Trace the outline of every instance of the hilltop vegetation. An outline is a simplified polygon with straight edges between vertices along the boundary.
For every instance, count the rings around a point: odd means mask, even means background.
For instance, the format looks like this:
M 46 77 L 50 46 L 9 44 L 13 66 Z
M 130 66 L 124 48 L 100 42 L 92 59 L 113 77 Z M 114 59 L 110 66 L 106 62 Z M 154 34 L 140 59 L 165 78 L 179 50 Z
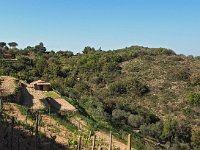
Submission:
M 16 59 L 15 63 L 2 60 L 0 66 L 0 75 L 9 75 L 30 82 L 39 79 L 45 80 L 50 82 L 55 90 L 59 91 L 62 95 L 73 99 L 73 103 L 77 105 L 82 111 L 88 115 L 95 121 L 97 127 L 106 127 L 109 129 L 116 130 L 123 140 L 123 132 L 132 132 L 134 128 L 140 130 L 142 136 L 150 136 L 163 143 L 169 142 L 171 146 L 181 149 L 192 147 L 197 150 L 200 146 L 198 140 L 200 121 L 200 93 L 199 89 L 200 83 L 200 61 L 199 57 L 177 55 L 174 51 L 163 48 L 151 48 L 136 46 L 126 48 L 112 51 L 95 50 L 94 48 L 88 47 L 84 49 L 82 54 L 74 54 L 70 51 L 47 51 L 43 44 L 43 42 L 33 47 L 29 46 L 22 50 L 13 47 L 5 49 L 5 45 L 0 48 L 0 52 L 9 52 L 15 55 Z

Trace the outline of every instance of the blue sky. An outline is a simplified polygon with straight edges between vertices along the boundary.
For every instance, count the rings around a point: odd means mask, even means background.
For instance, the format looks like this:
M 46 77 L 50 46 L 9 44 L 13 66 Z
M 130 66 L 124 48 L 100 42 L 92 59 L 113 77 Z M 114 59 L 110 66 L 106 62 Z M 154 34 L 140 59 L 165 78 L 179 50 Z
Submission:
M 42 41 L 49 50 L 70 50 L 74 52 L 81 52 L 85 46 L 92 46 L 96 48 L 100 47 L 105 50 L 122 48 L 127 46 L 136 45 L 151 47 L 164 47 L 172 49 L 179 53 L 196 55 L 200 55 L 200 0 L 0 0 L 0 19 L 0 41 L 5 41 L 7 42 L 14 41 L 18 42 L 20 48 L 30 45 L 33 46 Z

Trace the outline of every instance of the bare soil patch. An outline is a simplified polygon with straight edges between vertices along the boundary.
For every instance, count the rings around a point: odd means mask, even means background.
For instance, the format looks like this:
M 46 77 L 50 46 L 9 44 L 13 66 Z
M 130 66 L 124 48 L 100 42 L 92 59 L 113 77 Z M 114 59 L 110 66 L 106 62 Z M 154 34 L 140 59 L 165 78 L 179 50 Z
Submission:
M 12 77 L 6 76 L 2 76 L 0 77 L 1 83 L 0 84 L 0 88 L 3 94 L 7 95 L 11 94 L 15 91 L 16 87 L 16 79 Z

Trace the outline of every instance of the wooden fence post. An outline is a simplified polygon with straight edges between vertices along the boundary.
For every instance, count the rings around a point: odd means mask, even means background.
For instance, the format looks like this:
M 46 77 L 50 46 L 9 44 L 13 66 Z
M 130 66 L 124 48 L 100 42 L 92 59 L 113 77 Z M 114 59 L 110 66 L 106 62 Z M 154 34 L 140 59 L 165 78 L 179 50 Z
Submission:
M 89 135 L 89 140 L 91 138 L 92 132 L 90 130 Z
M 50 150 L 53 150 L 54 148 L 54 147 L 56 136 L 53 136 L 49 135 L 51 136 L 50 145 Z
M 112 132 L 110 130 L 110 137 L 109 146 L 109 150 L 112 150 Z
M 27 123 L 28 116 L 29 114 L 28 113 L 30 112 L 28 108 L 26 111 L 26 115 L 25 122 Z
M 78 145 L 77 150 L 81 150 L 81 146 L 82 138 L 83 137 L 79 136 Z
M 2 99 L 0 99 L 0 114 L 2 111 L 2 106 L 3 102 L 2 104 Z
M 36 125 L 35 129 L 36 127 L 35 132 L 35 150 L 37 150 L 37 146 L 38 136 L 38 131 L 39 117 L 39 112 L 36 112 Z
M 131 134 L 129 134 L 128 137 L 128 141 L 127 150 L 131 150 Z
M 49 110 L 49 117 L 51 114 L 51 107 L 49 106 L 48 112 Z
M 14 117 L 12 117 L 11 128 L 11 134 L 10 145 L 10 149 L 13 150 L 13 136 L 14 122 Z
M 17 150 L 20 150 L 20 135 L 18 133 L 17 142 Z
M 92 150 L 95 150 L 95 145 L 96 135 L 94 135 L 93 138 Z
M 101 145 L 98 150 L 103 150 L 103 147 Z
M 80 122 L 78 120 L 78 130 L 81 130 L 80 126 Z

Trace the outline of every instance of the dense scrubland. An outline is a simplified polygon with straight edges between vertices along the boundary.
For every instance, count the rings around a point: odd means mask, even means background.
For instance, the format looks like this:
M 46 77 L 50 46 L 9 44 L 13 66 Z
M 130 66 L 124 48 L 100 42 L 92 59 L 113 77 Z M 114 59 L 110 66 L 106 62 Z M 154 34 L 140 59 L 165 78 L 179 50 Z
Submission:
M 172 149 L 200 149 L 200 93 L 199 89 L 200 85 L 200 57 L 177 55 L 173 50 L 162 48 L 150 48 L 138 46 L 134 46 L 116 50 L 103 50 L 90 47 L 85 47 L 82 53 L 78 54 L 74 54 L 70 51 L 47 51 L 42 43 L 33 47 L 29 46 L 24 49 L 19 49 L 15 47 L 18 45 L 10 45 L 10 48 L 0 42 L 0 48 L 1 59 L 0 62 L 0 75 L 7 75 L 15 77 L 28 83 L 40 79 L 48 81 L 52 84 L 53 89 L 57 91 L 63 96 L 69 98 L 69 102 L 75 106 L 83 116 L 87 118 L 88 123 L 96 129 L 103 129 L 106 131 L 112 131 L 115 136 L 122 140 L 126 138 L 128 133 L 133 133 L 135 136 L 135 147 L 139 149 L 145 149 L 144 138 L 147 137 L 163 145 Z M 5 54 L 9 53 L 12 59 L 5 58 Z M 136 129 L 140 133 L 135 133 Z

